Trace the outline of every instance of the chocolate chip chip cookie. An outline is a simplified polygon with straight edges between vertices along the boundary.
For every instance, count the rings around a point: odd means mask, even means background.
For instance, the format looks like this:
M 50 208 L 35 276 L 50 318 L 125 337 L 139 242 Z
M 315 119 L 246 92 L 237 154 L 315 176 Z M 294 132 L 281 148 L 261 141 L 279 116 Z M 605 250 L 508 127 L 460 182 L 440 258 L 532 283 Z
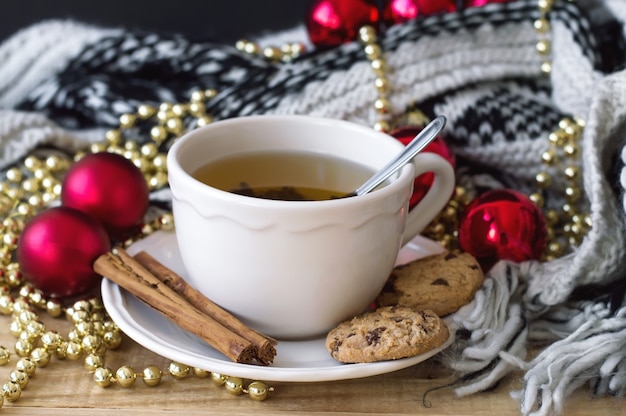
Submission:
M 388 282 L 381 292 L 377 299 L 378 306 L 397 305 L 407 306 L 417 309 L 429 309 L 442 317 L 452 313 L 471 301 L 484 280 L 484 274 L 475 257 L 468 253 L 458 253 L 448 252 L 419 259 L 393 269 Z
M 337 360 L 346 363 L 363 363 L 399 359 L 421 354 L 438 347 L 445 343 L 449 336 L 449 331 L 444 321 L 432 311 L 427 310 L 419 311 L 405 306 L 386 306 L 343 322 L 328 333 L 325 344 L 332 357 Z

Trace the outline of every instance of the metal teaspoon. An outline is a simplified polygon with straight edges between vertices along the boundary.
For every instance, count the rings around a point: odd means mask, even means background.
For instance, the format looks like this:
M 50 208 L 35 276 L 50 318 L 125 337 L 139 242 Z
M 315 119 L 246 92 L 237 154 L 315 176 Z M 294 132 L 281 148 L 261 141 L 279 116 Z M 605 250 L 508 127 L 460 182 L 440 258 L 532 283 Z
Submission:
M 431 142 L 436 138 L 445 125 L 447 119 L 443 116 L 438 116 L 419 132 L 411 142 L 393 159 L 384 167 L 367 180 L 366 182 L 354 191 L 343 196 L 348 197 L 362 195 L 370 192 L 373 190 L 406 164 L 409 162 Z

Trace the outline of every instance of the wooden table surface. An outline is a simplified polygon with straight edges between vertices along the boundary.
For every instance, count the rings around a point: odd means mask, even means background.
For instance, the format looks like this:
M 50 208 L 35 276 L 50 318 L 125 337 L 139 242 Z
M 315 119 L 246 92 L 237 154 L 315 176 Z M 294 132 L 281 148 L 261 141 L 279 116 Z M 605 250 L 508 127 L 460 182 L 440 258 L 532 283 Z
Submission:
M 123 388 L 115 384 L 105 388 L 96 385 L 90 373 L 84 368 L 82 359 L 75 361 L 52 358 L 48 366 L 38 369 L 23 391 L 20 399 L 14 402 L 5 402 L 0 414 L 23 415 L 82 415 L 112 415 L 122 412 L 136 416 L 181 415 L 228 415 L 289 414 L 306 415 L 419 414 L 435 416 L 452 415 L 520 415 L 519 403 L 509 396 L 509 392 L 522 386 L 519 375 L 505 379 L 496 390 L 458 399 L 449 387 L 434 391 L 427 396 L 429 407 L 424 406 L 422 398 L 425 391 L 449 383 L 454 378 L 432 359 L 413 367 L 384 375 L 353 380 L 317 383 L 272 383 L 274 390 L 266 400 L 261 402 L 253 401 L 246 395 L 236 396 L 227 392 L 223 386 L 217 386 L 208 378 L 189 377 L 181 380 L 165 377 L 158 387 L 148 387 L 139 379 L 131 388 Z M 581 389 L 568 399 L 564 414 L 568 416 L 583 415 L 611 415 L 626 414 L 626 403 L 624 399 L 611 397 L 595 398 L 590 396 L 587 390 Z M 106 365 L 114 369 L 126 363 L 140 371 L 152 363 L 166 369 L 170 361 L 145 349 L 125 336 L 120 348 L 107 352 Z M 41 315 L 48 330 L 55 329 L 64 336 L 72 325 L 63 319 L 45 317 Z M 10 317 L 0 317 L 0 324 L 6 329 L 0 332 L 0 344 L 12 349 L 16 339 L 8 331 Z M 0 368 L 0 375 L 5 382 L 14 368 L 17 358 L 13 357 L 10 363 Z

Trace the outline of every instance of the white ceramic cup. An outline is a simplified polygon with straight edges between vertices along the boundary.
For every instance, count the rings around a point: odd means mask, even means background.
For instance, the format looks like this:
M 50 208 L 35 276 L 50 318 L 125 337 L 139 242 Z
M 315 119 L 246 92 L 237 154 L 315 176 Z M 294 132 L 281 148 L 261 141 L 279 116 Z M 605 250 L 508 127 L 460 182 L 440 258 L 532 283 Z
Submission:
M 235 154 L 258 150 L 307 151 L 332 155 L 363 164 L 375 171 L 381 168 L 403 149 L 403 145 L 391 136 L 351 122 L 306 116 L 281 116 L 266 115 L 227 119 L 193 130 L 177 140 L 168 153 L 167 163 L 172 194 L 176 235 L 189 284 L 257 330 L 280 339 L 299 339 L 321 335 L 342 321 L 364 311 L 385 284 L 401 246 L 419 233 L 446 204 L 454 189 L 454 173 L 449 163 L 433 153 L 421 153 L 381 188 L 362 196 L 322 201 L 277 201 L 238 195 L 209 186 L 195 179 L 191 174 L 205 164 Z M 435 180 L 427 195 L 408 213 L 408 204 L 415 176 L 427 172 L 435 172 Z

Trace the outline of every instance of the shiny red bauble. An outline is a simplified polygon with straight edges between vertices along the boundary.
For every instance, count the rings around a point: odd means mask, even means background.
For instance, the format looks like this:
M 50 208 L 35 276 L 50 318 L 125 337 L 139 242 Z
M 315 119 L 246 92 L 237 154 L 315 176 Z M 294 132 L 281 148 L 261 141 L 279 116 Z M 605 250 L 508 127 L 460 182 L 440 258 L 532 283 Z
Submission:
M 102 223 L 111 237 L 115 238 L 123 235 L 140 224 L 148 208 L 149 200 L 149 190 L 146 180 L 141 172 L 132 162 L 120 155 L 102 152 L 85 156 L 68 170 L 62 184 L 61 200 L 63 205 L 83 211 Z
M 414 183 L 414 187 L 409 206 L 411 208 L 415 206 L 424 196 L 428 191 L 434 180 L 434 174 L 429 172 L 416 177 Z M 437 154 L 449 162 L 454 169 L 456 165 L 455 157 L 442 136 L 439 136 L 425 147 L 423 152 L 429 152 Z M 397 139 L 406 146 L 409 144 L 422 129 L 420 126 L 406 126 L 391 131 L 389 134 Z
M 72 208 L 62 206 L 47 209 L 32 218 L 26 225 L 19 239 L 16 254 L 20 269 L 27 280 L 35 287 L 49 297 L 66 298 L 84 294 L 94 289 L 100 281 L 100 277 L 92 269 L 93 261 L 110 250 L 110 241 L 107 234 L 101 224 L 87 214 Z
M 334 47 L 345 43 L 354 41 L 358 39 L 358 32 L 361 27 L 365 25 L 370 25 L 376 28 L 378 27 L 380 13 L 375 0 L 316 0 L 313 4 L 306 18 L 306 26 L 309 38 L 316 47 Z
M 464 5 L 466 7 L 480 7 L 490 3 L 504 3 L 509 2 L 514 0 L 465 0 Z
M 486 271 L 498 260 L 509 260 L 518 262 L 540 258 L 545 250 L 547 239 L 547 233 L 546 222 L 540 209 L 523 193 L 506 189 L 488 191 L 474 199 L 465 209 L 460 220 L 458 233 L 459 243 L 461 249 L 475 256 Z
M 388 0 L 385 4 L 382 15 L 385 23 L 389 25 L 398 23 L 402 23 L 420 16 L 425 16 L 442 13 L 452 12 L 457 11 L 456 0 Z

